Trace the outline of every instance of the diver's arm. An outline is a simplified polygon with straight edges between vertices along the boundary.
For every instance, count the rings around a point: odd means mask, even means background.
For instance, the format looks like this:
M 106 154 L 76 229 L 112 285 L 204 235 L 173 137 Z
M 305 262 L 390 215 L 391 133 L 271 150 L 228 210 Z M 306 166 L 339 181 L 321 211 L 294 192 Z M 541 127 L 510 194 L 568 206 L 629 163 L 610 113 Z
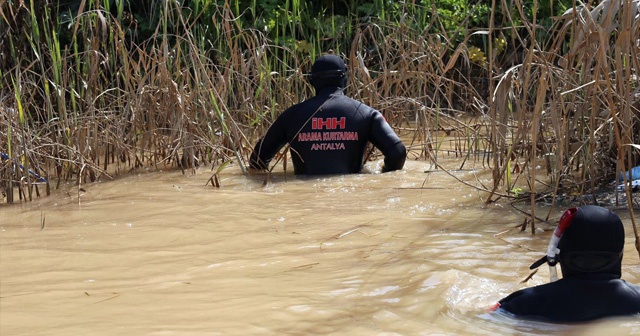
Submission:
M 287 142 L 285 130 L 285 126 L 286 122 L 281 114 L 270 127 L 264 137 L 257 142 L 251 154 L 250 158 L 249 167 L 256 170 L 264 170 L 268 169 L 270 163 L 273 158 L 282 148 Z
M 403 169 L 406 158 L 406 148 L 400 139 L 387 122 L 379 111 L 374 111 L 371 127 L 371 143 L 383 153 L 384 157 L 384 164 L 382 168 L 382 172 L 386 172 Z

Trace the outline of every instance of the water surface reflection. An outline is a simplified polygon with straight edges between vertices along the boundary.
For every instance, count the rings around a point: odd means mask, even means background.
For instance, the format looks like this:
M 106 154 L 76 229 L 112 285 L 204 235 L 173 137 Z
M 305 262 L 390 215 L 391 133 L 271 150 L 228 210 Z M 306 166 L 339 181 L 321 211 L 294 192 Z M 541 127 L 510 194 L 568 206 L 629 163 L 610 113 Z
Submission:
M 529 274 L 528 267 L 545 249 L 548 225 L 539 224 L 541 232 L 536 236 L 510 229 L 522 221 L 521 215 L 509 207 L 483 204 L 477 192 L 441 172 L 425 173 L 425 162 L 408 162 L 404 172 L 299 179 L 279 172 L 265 188 L 261 176 L 244 177 L 236 167 L 223 171 L 220 190 L 206 185 L 210 171 L 185 176 L 178 172 L 145 173 L 110 182 L 86 185 L 79 199 L 76 191 L 23 204 L 0 207 L 0 335 L 242 335 L 253 334 L 294 335 L 316 334 L 367 335 L 640 335 L 640 321 L 626 319 L 571 326 L 516 321 L 506 317 L 487 314 L 484 309 L 517 288 L 546 282 L 549 276 L 543 269 L 526 284 L 519 283 Z M 625 221 L 628 235 L 623 276 L 632 283 L 640 283 L 640 269 L 631 234 L 630 221 Z M 459 171 L 456 177 L 473 182 L 489 178 L 479 171 Z

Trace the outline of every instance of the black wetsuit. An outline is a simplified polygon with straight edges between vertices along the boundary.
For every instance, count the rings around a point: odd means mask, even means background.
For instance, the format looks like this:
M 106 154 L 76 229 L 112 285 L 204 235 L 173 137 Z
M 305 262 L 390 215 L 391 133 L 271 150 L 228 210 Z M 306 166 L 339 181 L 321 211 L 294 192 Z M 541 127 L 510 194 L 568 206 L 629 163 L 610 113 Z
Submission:
M 290 151 L 295 173 L 307 175 L 359 173 L 363 167 L 366 146 L 369 141 L 385 155 L 383 171 L 402 170 L 406 157 L 406 149 L 402 142 L 385 120 L 380 112 L 358 101 L 344 95 L 339 87 L 325 87 L 315 96 L 284 111 L 271 126 L 264 137 L 256 145 L 250 159 L 250 167 L 258 169 L 267 169 L 271 160 L 285 144 L 290 143 Z
M 503 310 L 518 317 L 558 323 L 581 322 L 593 320 L 601 318 L 617 316 L 627 316 L 640 314 L 640 287 L 620 279 L 585 279 L 577 277 L 569 277 L 550 283 L 521 290 L 515 292 L 500 301 L 498 310 Z

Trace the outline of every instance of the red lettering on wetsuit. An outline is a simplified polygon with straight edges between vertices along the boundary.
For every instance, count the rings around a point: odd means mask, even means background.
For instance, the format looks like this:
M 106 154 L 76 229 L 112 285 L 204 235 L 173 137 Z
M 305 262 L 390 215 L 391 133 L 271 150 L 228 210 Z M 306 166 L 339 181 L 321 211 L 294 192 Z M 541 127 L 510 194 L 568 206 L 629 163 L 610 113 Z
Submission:
M 303 142 L 304 141 L 356 141 L 359 139 L 359 134 L 356 132 L 345 132 L 338 131 L 334 132 L 303 132 L 299 133 L 297 137 L 297 141 Z
M 323 140 L 323 136 L 321 132 L 303 132 L 298 134 L 298 141 L 321 141 Z
M 344 150 L 345 148 L 345 144 L 340 142 L 336 143 L 316 143 L 312 144 L 311 149 L 312 150 L 320 150 L 324 151 L 329 150 Z
M 357 132 L 339 131 L 332 131 L 335 130 L 344 130 L 346 127 L 346 117 L 334 117 L 330 118 L 312 118 L 311 123 L 311 128 L 315 131 L 311 132 L 302 132 L 298 134 L 297 141 L 302 142 L 308 141 L 313 142 L 310 149 L 314 151 L 318 150 L 321 151 L 346 150 L 346 146 L 344 142 L 336 142 L 339 141 L 358 141 L 359 135 Z M 317 130 L 330 130 L 327 132 L 321 132 Z M 322 141 L 328 141 L 325 143 L 319 143 Z
M 329 130 L 340 129 L 346 129 L 346 117 L 342 117 L 339 119 L 334 117 L 332 118 L 312 118 L 312 129 L 317 130 L 325 129 Z

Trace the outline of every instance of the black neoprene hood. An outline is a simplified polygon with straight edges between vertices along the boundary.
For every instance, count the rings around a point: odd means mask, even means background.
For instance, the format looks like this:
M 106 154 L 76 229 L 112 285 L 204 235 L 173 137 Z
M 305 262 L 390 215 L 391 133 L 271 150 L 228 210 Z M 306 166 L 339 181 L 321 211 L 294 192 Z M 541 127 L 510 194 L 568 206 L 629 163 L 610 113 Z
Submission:
M 317 58 L 312 67 L 311 72 L 311 82 L 315 89 L 318 91 L 326 87 L 337 87 L 344 88 L 346 85 L 346 66 L 344 62 L 340 57 L 330 54 L 324 55 Z
M 567 228 L 559 242 L 558 247 L 560 251 L 560 261 L 564 277 L 586 273 L 606 273 L 619 276 L 621 272 L 621 261 L 625 238 L 624 227 L 619 217 L 610 210 L 597 206 L 587 205 L 579 208 L 569 227 Z

